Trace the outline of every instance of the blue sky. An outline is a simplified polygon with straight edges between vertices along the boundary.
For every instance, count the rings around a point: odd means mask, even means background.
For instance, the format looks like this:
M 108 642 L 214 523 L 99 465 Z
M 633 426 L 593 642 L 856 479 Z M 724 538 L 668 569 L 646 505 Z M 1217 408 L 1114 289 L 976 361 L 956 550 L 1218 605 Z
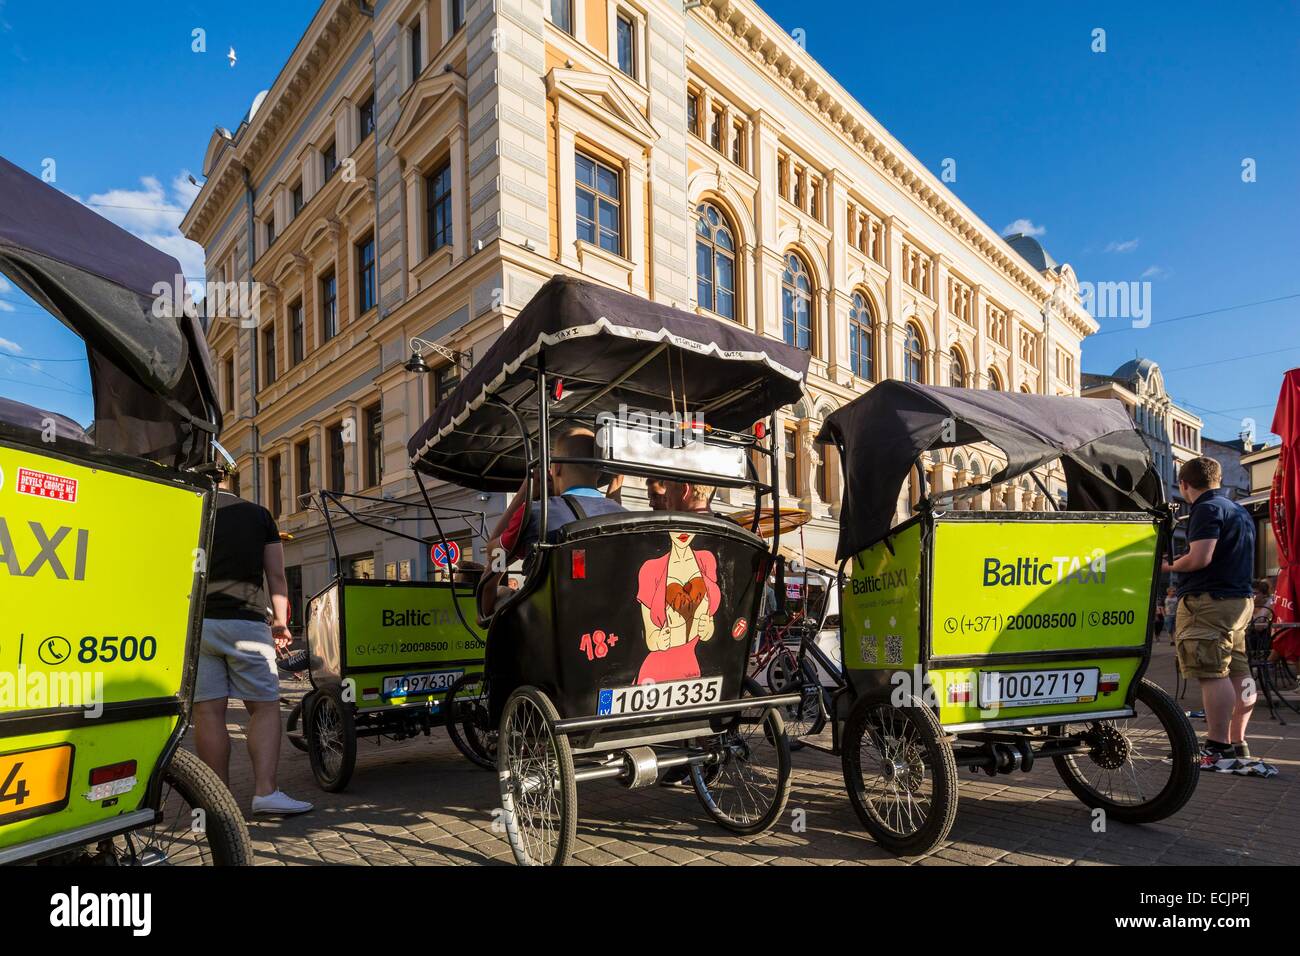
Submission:
M 1136 330 L 1128 319 L 1103 319 L 1103 333 L 1084 342 L 1083 370 L 1107 373 L 1138 352 L 1161 363 L 1172 395 L 1204 417 L 1208 436 L 1232 437 L 1251 416 L 1265 435 L 1283 371 L 1300 363 L 1300 14 L 1297 3 L 1013 3 L 843 4 L 764 0 L 763 6 L 785 29 L 802 31 L 808 50 L 922 162 L 938 175 L 955 160 L 954 192 L 995 230 L 1027 222 L 1058 261 L 1069 262 L 1083 281 L 1150 283 L 1150 327 Z M 128 4 L 0 0 L 0 155 L 37 173 L 46 157 L 57 161 L 57 186 L 180 257 L 188 272 L 198 272 L 201 256 L 180 241 L 174 227 L 193 195 L 186 173 L 198 174 L 213 125 L 235 126 L 258 91 L 270 85 L 317 5 L 301 1 L 204 3 Z M 49 361 L 69 355 L 70 335 L 34 323 L 33 305 L 0 285 L 0 393 L 87 418 L 86 375 L 79 363 Z M 207 53 L 191 51 L 193 29 L 206 30 Z M 1255 182 L 1242 182 L 1242 162 L 1254 160 Z M 1105 30 L 1105 52 L 1093 52 L 1096 29 Z

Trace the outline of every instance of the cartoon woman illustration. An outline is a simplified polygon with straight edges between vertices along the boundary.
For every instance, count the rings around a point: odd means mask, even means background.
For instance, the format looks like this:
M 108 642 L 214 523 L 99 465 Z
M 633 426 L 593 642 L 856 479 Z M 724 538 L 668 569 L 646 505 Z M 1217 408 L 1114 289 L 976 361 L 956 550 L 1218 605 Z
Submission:
M 696 651 L 697 642 L 710 640 L 714 633 L 714 616 L 720 604 L 721 596 L 717 580 L 717 561 L 713 553 L 690 548 L 695 534 L 674 532 L 670 535 L 671 549 L 667 554 L 644 562 L 638 574 L 638 600 L 641 605 L 645 637 L 649 652 L 640 669 L 637 684 L 654 683 L 700 677 L 700 672 Z

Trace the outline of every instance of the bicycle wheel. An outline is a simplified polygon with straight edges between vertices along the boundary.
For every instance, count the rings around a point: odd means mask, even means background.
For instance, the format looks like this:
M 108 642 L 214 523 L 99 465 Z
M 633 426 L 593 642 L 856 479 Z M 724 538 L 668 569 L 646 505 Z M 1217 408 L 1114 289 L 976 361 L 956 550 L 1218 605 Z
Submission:
M 577 800 L 574 761 L 568 738 L 553 732 L 559 717 L 554 705 L 541 690 L 524 686 L 510 695 L 502 716 L 499 735 L 498 766 L 503 815 L 508 840 L 517 864 L 560 866 L 566 862 L 576 838 Z
M 800 693 L 800 702 L 783 708 L 782 714 L 792 751 L 803 747 L 803 737 L 814 737 L 821 733 L 826 724 L 829 711 L 829 703 L 812 664 L 805 660 L 800 670 L 801 679 L 797 685 L 788 689 Z
M 346 786 L 354 772 L 356 753 L 356 733 L 351 704 L 344 701 L 336 688 L 316 692 L 305 712 L 305 733 L 312 770 L 319 787 L 328 792 L 341 792 Z
M 919 855 L 930 851 L 946 838 L 955 819 L 958 797 L 957 772 L 953 752 L 932 710 L 914 698 L 910 706 L 896 707 L 891 702 L 862 698 L 854 707 L 846 723 L 842 760 L 846 789 L 860 821 L 877 843 L 898 855 Z
M 795 676 L 799 671 L 799 664 L 795 654 L 783 642 L 767 668 L 766 676 L 768 688 L 774 692 L 783 692 L 795 681 Z
M 1053 762 L 1064 783 L 1087 807 L 1104 809 L 1109 817 L 1124 823 L 1146 823 L 1164 819 L 1181 809 L 1190 799 L 1199 781 L 1197 735 L 1181 709 L 1161 688 L 1144 678 L 1137 689 L 1134 717 L 1119 721 L 1096 721 L 1062 726 L 1059 736 L 1080 738 L 1089 745 L 1086 753 L 1053 757 Z
M 162 801 L 158 820 L 152 826 L 130 832 L 114 840 L 111 851 L 118 865 L 160 865 L 236 866 L 252 864 L 253 854 L 249 834 L 239 807 L 230 791 L 217 775 L 192 752 L 178 749 L 163 773 Z
M 708 766 L 692 765 L 691 776 L 696 795 L 709 816 L 725 829 L 742 834 L 755 834 L 768 830 L 781 815 L 789 799 L 791 762 L 789 740 L 778 708 L 756 706 L 742 711 L 733 727 L 717 736 L 711 747 L 719 756 L 718 763 Z M 764 692 L 754 680 L 746 680 L 743 696 L 762 697 Z
M 470 761 L 483 769 L 494 770 L 497 766 L 498 729 L 489 725 L 488 702 L 482 674 L 465 674 L 450 687 L 442 703 L 448 736 L 459 751 Z

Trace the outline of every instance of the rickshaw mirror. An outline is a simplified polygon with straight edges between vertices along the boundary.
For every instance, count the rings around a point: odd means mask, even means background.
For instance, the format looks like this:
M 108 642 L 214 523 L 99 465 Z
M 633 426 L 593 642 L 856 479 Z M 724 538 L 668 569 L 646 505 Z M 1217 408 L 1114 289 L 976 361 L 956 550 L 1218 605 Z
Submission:
M 237 463 L 231 454 L 215 439 L 210 442 L 215 452 L 227 469 L 232 471 L 237 468 Z

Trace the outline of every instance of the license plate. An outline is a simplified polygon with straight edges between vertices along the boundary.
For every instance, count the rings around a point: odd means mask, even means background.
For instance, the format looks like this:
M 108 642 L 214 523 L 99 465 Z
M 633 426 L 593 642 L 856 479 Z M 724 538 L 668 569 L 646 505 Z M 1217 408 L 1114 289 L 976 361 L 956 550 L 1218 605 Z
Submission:
M 1069 668 L 1065 669 L 1007 672 L 981 672 L 980 677 L 980 704 L 982 708 L 1075 703 L 1088 698 L 1095 698 L 1098 692 L 1099 672 L 1098 668 Z
M 453 683 L 465 674 L 463 670 L 448 671 L 391 677 L 385 677 L 383 685 L 383 697 L 388 698 L 403 698 L 443 692 L 450 688 Z
M 598 716 L 669 711 L 697 704 L 714 703 L 721 699 L 722 677 L 711 677 L 667 682 L 601 690 L 598 699 Z
M 64 744 L 47 748 L 0 755 L 0 826 L 59 811 L 67 805 L 70 789 L 70 774 L 73 752 L 72 744 Z

